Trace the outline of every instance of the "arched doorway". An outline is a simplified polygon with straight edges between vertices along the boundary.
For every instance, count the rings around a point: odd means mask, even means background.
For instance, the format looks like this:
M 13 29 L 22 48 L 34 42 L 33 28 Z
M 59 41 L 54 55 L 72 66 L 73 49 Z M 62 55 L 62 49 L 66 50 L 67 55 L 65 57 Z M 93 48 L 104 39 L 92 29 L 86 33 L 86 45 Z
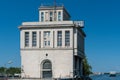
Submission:
M 50 61 L 48 60 L 44 60 L 42 64 L 42 78 L 52 78 L 52 65 Z

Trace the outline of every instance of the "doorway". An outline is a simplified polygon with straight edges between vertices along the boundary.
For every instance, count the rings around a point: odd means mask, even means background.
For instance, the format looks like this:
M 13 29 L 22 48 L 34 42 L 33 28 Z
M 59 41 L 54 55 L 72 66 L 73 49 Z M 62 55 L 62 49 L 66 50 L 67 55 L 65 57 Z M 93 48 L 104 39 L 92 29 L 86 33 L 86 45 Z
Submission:
M 52 78 L 52 65 L 51 61 L 47 60 L 44 60 L 42 64 L 42 78 Z

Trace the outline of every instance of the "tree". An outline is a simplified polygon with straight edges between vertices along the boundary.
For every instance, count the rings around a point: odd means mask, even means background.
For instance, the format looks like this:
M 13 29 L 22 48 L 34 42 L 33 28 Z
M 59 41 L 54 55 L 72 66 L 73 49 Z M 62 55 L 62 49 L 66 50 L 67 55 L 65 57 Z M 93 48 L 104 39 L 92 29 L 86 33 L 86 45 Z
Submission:
M 0 67 L 0 73 L 3 74 L 5 73 L 6 68 L 4 67 Z
M 4 74 L 10 75 L 14 75 L 15 73 L 19 73 L 17 74 L 21 73 L 21 68 L 13 67 L 8 68 L 2 67 L 0 67 L 0 74 L 6 75 Z
M 87 58 L 85 57 L 83 60 L 83 75 L 86 76 L 87 76 L 92 73 L 92 68 L 88 62 Z
M 7 69 L 6 73 L 9 74 L 14 75 L 16 73 L 20 73 L 21 72 L 21 68 L 13 67 L 11 67 Z

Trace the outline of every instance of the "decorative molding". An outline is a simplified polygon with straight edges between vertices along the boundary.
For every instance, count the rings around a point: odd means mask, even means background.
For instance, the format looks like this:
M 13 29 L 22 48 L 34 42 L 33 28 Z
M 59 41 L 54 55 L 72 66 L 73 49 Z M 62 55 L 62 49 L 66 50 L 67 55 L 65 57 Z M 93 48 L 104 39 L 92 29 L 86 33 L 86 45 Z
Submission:
M 19 50 L 73 50 L 73 48 L 22 48 Z

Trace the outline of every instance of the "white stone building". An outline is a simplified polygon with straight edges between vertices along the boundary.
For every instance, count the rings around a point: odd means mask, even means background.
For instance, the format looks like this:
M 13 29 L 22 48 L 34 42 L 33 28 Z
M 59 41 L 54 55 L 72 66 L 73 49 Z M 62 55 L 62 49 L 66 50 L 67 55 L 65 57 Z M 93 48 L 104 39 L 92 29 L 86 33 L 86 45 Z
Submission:
M 76 76 L 81 76 L 82 74 L 82 60 L 84 57 L 84 42 L 85 34 L 83 30 L 82 31 L 82 27 L 84 27 L 83 21 L 72 21 L 70 20 L 70 16 L 69 14 L 64 7 L 65 6 L 40 6 L 39 11 L 39 21 L 37 22 L 23 22 L 21 26 L 19 26 L 20 32 L 20 44 L 21 62 L 22 74 L 21 74 L 23 78 L 72 78 Z

